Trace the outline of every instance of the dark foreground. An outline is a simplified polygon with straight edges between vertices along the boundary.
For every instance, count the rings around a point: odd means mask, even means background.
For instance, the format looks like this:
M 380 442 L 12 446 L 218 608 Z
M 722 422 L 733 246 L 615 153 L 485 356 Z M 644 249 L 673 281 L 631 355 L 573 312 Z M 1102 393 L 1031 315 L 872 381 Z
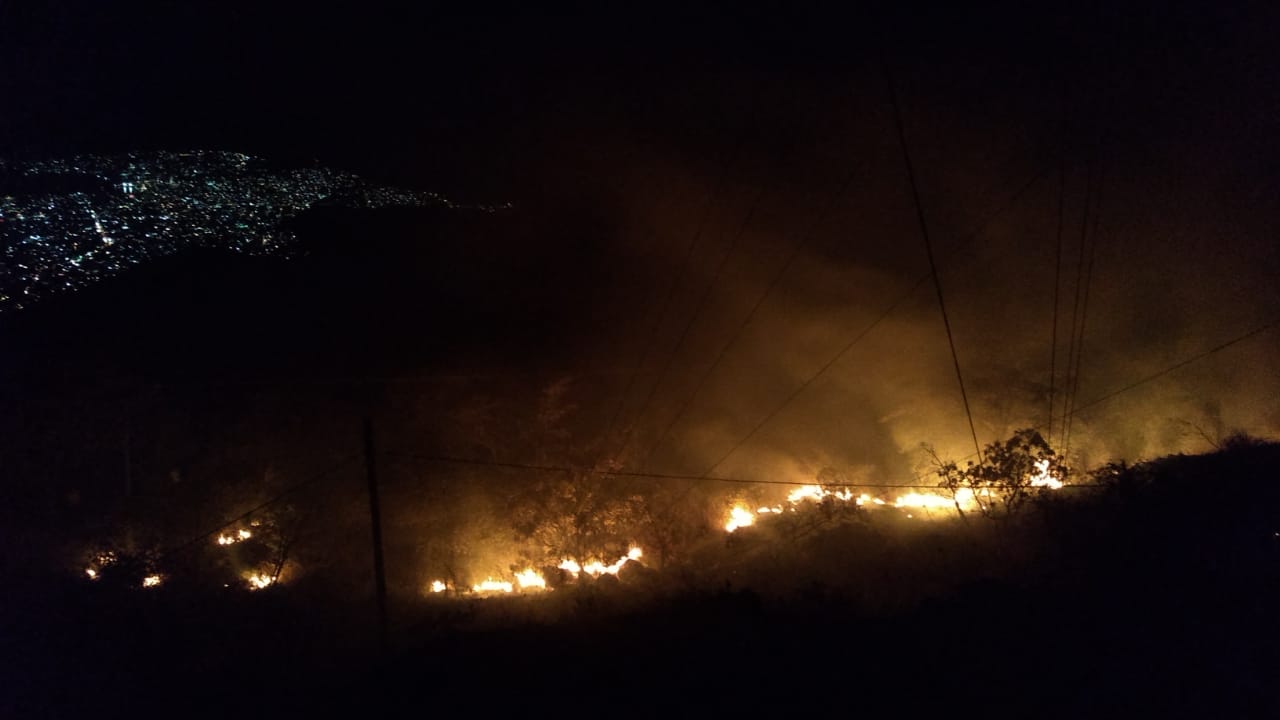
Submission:
M 873 612 L 858 602 L 877 590 L 800 584 L 791 592 L 769 596 L 732 587 L 632 591 L 622 586 L 560 591 L 553 596 L 429 602 L 403 599 L 394 606 L 391 648 L 378 654 L 369 603 L 319 599 L 290 588 L 216 598 L 180 590 L 119 592 L 68 579 L 13 577 L 3 607 L 3 717 L 39 717 L 390 716 L 555 714 L 561 716 L 630 715 L 719 716 L 733 713 L 896 714 L 952 713 L 1051 717 L 1140 716 L 1273 716 L 1280 707 L 1272 682 L 1279 668 L 1280 528 L 1275 477 L 1280 446 L 1252 445 L 1206 456 L 1169 458 L 1112 475 L 1110 488 L 1091 499 L 1045 510 L 1033 526 L 1044 548 L 1031 568 L 1012 577 L 975 579 L 947 592 Z

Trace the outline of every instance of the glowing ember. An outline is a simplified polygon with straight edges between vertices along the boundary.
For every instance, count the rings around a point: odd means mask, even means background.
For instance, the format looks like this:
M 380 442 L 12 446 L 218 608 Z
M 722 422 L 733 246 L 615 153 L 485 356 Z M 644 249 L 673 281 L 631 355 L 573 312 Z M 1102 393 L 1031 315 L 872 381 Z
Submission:
M 246 529 L 240 529 L 233 535 L 223 533 L 218 535 L 216 543 L 224 546 L 234 544 L 241 541 L 246 540 L 252 537 L 252 533 Z
M 113 565 L 117 559 L 114 552 L 107 551 L 99 553 L 94 557 L 90 564 L 85 570 L 86 576 L 92 580 L 97 580 L 100 576 L 101 571 L 107 567 Z
M 265 574 L 258 573 L 254 573 L 245 578 L 247 582 L 250 590 L 258 590 L 263 589 L 271 585 L 275 582 L 275 578 Z
M 730 511 L 728 520 L 724 526 L 726 531 L 731 533 L 742 527 L 750 526 L 755 522 L 755 517 L 749 510 L 739 505 L 735 505 Z
M 478 593 L 495 592 L 510 593 L 514 590 L 512 582 L 495 580 L 490 578 L 478 584 L 472 586 L 472 590 Z
M 546 582 L 544 578 L 532 568 L 516 573 L 516 580 L 521 590 L 532 589 L 546 589 Z
M 142 587 L 147 588 L 158 587 L 162 581 L 162 577 L 156 573 L 143 578 Z
M 440 580 L 433 580 L 430 585 L 430 591 L 433 593 L 439 593 L 444 592 L 447 588 L 446 584 Z

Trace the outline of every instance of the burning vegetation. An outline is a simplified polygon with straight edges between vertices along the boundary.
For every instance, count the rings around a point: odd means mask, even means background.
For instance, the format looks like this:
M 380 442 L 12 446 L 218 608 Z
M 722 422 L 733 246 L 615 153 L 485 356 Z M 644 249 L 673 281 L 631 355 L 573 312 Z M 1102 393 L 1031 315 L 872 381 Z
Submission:
M 732 495 L 712 481 L 651 479 L 625 483 L 607 470 L 555 472 L 561 477 L 543 477 L 545 470 L 509 479 L 507 501 L 475 489 L 472 471 L 460 472 L 452 481 L 433 484 L 434 494 L 421 498 L 432 512 L 410 514 L 411 502 L 396 503 L 394 538 L 421 531 L 423 541 L 412 546 L 428 571 L 415 585 L 426 596 L 538 594 L 608 578 L 625 579 L 627 567 L 669 578 L 688 578 L 698 566 L 717 578 L 737 565 L 732 547 L 756 547 L 763 537 L 781 544 L 848 525 L 875 523 L 877 513 L 917 522 L 1013 517 L 1032 501 L 1066 487 L 1067 468 L 1039 434 L 1029 429 L 986 448 L 981 460 L 962 467 L 935 459 L 935 486 L 859 486 L 829 472 L 818 473 L 818 482 L 791 485 L 780 498 L 776 480 L 756 486 L 753 493 Z M 310 537 L 299 533 L 303 523 L 295 505 L 259 509 L 212 533 L 205 542 L 169 555 L 112 549 L 94 553 L 82 572 L 92 582 L 112 574 L 134 574 L 137 587 L 156 588 L 168 578 L 224 577 L 221 587 L 259 591 L 306 576 L 301 566 L 328 575 L 339 564 L 315 554 L 315 540 L 327 534 L 318 520 Z M 347 514 L 352 502 L 324 520 L 336 526 L 359 521 Z M 755 539 L 746 546 L 733 542 L 725 555 L 723 538 L 741 536 L 746 529 Z M 402 546 L 393 539 L 391 556 L 398 561 L 403 555 Z M 361 562 L 358 544 L 350 562 Z M 658 549 L 652 558 L 640 545 Z

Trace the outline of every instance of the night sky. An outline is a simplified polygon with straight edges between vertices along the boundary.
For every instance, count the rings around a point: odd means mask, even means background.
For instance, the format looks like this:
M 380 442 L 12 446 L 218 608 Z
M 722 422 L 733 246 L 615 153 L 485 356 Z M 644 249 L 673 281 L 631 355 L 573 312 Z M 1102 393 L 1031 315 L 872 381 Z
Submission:
M 894 124 L 887 85 L 893 80 L 980 442 L 1046 422 L 1058 215 L 1061 200 L 1063 249 L 1057 384 L 1060 400 L 1082 233 L 1095 248 L 1077 404 L 1088 402 L 1274 321 L 1279 316 L 1277 59 L 1270 43 L 1276 13 L 1263 2 L 1220 8 L 1193 3 L 1036 7 L 1015 3 L 973 11 L 922 7 L 795 13 L 776 8 L 562 12 L 424 5 L 407 8 L 177 4 L 137 6 L 58 2 L 0 9 L 0 153 L 13 159 L 187 148 L 235 150 L 300 165 L 319 164 L 468 202 L 513 203 L 510 215 L 489 221 L 443 220 L 427 232 L 436 249 L 417 258 L 421 277 L 380 263 L 376 231 L 348 238 L 367 250 L 355 287 L 430 285 L 424 296 L 394 292 L 335 326 L 360 336 L 299 349 L 341 304 L 317 290 L 276 319 L 308 330 L 238 329 L 236 315 L 205 307 L 199 322 L 168 318 L 175 338 L 198 338 L 218 327 L 218 344 L 266 344 L 230 374 L 284 367 L 293 379 L 495 373 L 508 383 L 482 393 L 573 376 L 598 423 L 621 407 L 636 429 L 634 463 L 669 472 L 702 473 L 765 418 L 778 412 L 716 470 L 722 474 L 796 477 L 830 464 L 876 479 L 902 481 L 919 471 L 922 441 L 958 457 L 972 448 Z M 1276 335 L 1270 330 L 1081 413 L 1072 432 L 1080 464 L 1204 447 L 1203 433 L 1280 434 Z M 84 349 L 53 321 L 35 334 L 38 346 Z M 877 325 L 789 403 L 785 400 L 891 307 Z M 284 271 L 262 270 L 260 284 L 309 283 Z M 110 349 L 114 362 L 146 363 Z

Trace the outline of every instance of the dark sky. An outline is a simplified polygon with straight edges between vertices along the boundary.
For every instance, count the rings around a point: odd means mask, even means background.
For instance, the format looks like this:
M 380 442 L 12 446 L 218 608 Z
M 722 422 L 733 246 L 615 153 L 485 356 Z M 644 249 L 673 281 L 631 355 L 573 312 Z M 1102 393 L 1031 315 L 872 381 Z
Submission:
M 524 355 L 573 375 L 604 368 L 620 376 L 643 358 L 647 365 L 630 405 L 642 407 L 648 384 L 661 380 L 640 424 L 654 439 L 696 388 L 699 396 L 651 466 L 670 470 L 703 471 L 928 271 L 886 90 L 885 68 L 891 71 L 982 441 L 1044 418 L 1061 158 L 1065 158 L 1065 279 L 1073 281 L 1087 185 L 1097 190 L 1095 268 L 1079 397 L 1085 402 L 1280 317 L 1280 256 L 1276 249 L 1280 69 L 1270 36 L 1278 18 L 1269 3 L 1186 3 L 1029 5 L 1015 2 L 974 11 L 913 6 L 798 15 L 775 7 L 580 13 L 412 4 L 386 9 L 374 3 L 245 5 L 48 2 L 34 8 L 0 5 L 0 155 L 24 157 L 161 148 L 220 148 L 329 165 L 470 200 L 516 203 L 517 227 L 477 242 L 538 249 L 552 275 L 503 277 L 542 310 L 547 336 L 534 345 L 504 343 L 501 315 L 467 358 Z M 830 462 L 899 479 L 916 465 L 921 440 L 962 455 L 968 435 L 932 286 L 925 284 L 721 467 L 721 473 L 758 474 L 760 467 L 805 473 Z M 1186 423 L 1280 434 L 1277 336 L 1273 330 L 1081 416 L 1081 442 L 1092 460 L 1195 448 Z M 802 248 L 739 338 L 737 329 L 801 240 Z M 1025 187 L 971 244 L 961 241 Z M 699 381 L 725 343 L 735 341 L 705 384 Z M 677 281 L 668 313 L 658 317 L 668 285 Z

